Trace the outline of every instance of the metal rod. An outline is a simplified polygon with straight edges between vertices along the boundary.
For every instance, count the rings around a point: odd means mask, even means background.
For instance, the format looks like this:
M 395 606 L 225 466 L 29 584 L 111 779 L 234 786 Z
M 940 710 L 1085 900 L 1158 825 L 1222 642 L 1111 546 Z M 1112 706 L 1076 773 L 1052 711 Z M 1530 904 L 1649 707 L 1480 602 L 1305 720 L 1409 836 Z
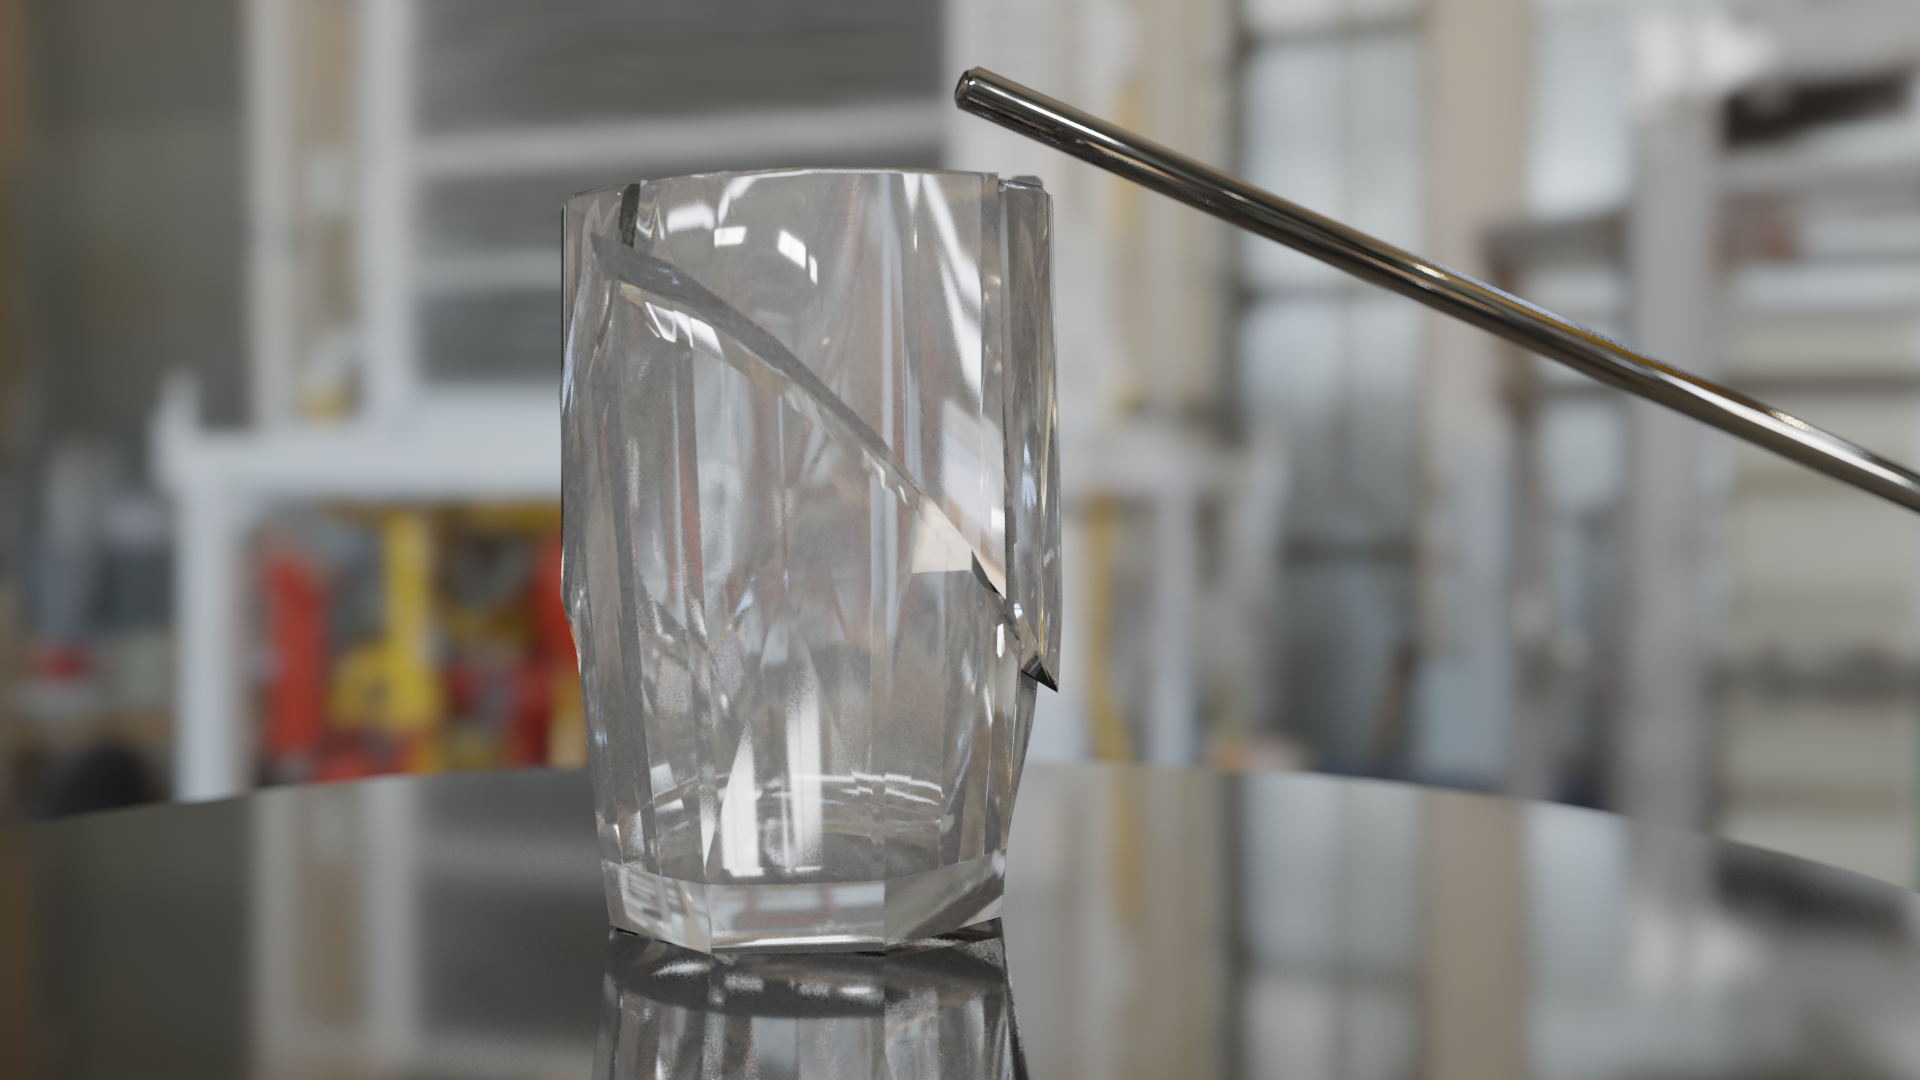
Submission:
M 1558 361 L 1600 381 L 1668 407 L 1910 509 L 1920 510 L 1920 475 L 1754 399 L 1662 363 L 1595 332 L 1459 272 L 1385 243 L 979 67 L 963 74 L 954 92 L 957 106 L 1159 192 Z

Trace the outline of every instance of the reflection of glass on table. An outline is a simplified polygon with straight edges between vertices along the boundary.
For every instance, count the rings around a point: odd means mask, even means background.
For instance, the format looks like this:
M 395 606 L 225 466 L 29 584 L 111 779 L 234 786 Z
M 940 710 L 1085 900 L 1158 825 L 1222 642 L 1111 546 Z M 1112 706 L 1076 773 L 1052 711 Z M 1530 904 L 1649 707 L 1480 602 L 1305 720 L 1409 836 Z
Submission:
M 1008 983 L 1004 945 L 997 922 L 942 937 L 931 947 L 876 953 L 706 955 L 662 942 L 618 933 L 609 943 L 594 1080 L 650 1080 L 659 1077 L 791 1077 L 801 1080 L 852 1080 L 904 1077 L 991 1080 L 1024 1076 Z
M 1048 199 L 1037 183 L 959 172 L 836 170 L 706 175 L 586 193 L 568 203 L 566 240 L 567 364 L 563 391 L 565 592 L 579 646 L 609 908 L 616 925 L 696 949 L 859 948 L 908 942 L 998 915 L 1007 831 L 1039 683 L 1054 684 L 1060 587 L 1049 297 Z

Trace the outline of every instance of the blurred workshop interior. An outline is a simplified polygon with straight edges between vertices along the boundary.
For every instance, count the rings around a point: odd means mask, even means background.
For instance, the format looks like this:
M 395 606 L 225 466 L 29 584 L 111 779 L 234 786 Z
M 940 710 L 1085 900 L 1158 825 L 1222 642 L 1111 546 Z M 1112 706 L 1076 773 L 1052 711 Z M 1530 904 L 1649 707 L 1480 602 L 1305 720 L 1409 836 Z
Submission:
M 661 0 L 0 0 L 0 806 L 15 819 L 376 773 L 582 764 L 581 706 L 558 588 L 560 204 L 573 192 L 649 177 L 768 166 L 939 166 L 1041 177 L 1053 196 L 1068 612 L 1061 692 L 1043 697 L 1033 756 L 1301 768 L 1431 783 L 1602 807 L 1815 858 L 1912 887 L 1920 861 L 1920 534 L 1911 515 L 1595 383 L 954 110 L 948 95 L 959 71 L 980 64 L 1826 426 L 1898 461 L 1920 454 L 1920 5 L 1859 0 Z

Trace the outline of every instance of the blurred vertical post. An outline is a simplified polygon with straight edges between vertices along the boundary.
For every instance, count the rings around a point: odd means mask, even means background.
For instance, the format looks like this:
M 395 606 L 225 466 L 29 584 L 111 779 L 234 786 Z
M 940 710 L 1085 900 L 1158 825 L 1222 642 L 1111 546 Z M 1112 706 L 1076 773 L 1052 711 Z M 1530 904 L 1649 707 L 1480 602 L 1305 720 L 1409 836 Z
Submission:
M 1511 776 L 1517 731 L 1515 659 L 1510 605 L 1516 472 L 1509 347 L 1455 320 L 1429 314 L 1422 422 L 1422 478 L 1416 601 L 1421 650 L 1413 764 L 1420 778 L 1493 789 Z M 1431 1080 L 1515 1080 L 1526 1073 L 1526 928 L 1518 819 L 1509 808 L 1480 799 L 1441 797 L 1427 826 L 1426 1037 L 1423 1073 Z M 1428 0 L 1429 249 L 1440 261 L 1475 275 L 1490 276 L 1490 233 L 1524 212 L 1531 39 L 1527 0 Z
M 1614 745 L 1610 806 L 1629 815 L 1683 828 L 1704 826 L 1712 772 L 1705 636 L 1714 513 L 1705 475 L 1706 431 L 1685 417 L 1645 402 L 1629 402 L 1621 690 L 1623 704 Z M 1721 24 L 1706 19 L 1648 16 L 1635 31 L 1638 94 L 1633 195 L 1627 216 L 1632 344 L 1669 363 L 1710 378 L 1717 378 L 1717 287 L 1719 98 L 1702 63 Z
M 284 46 L 291 38 L 291 0 L 246 0 L 242 7 L 245 94 L 244 103 L 249 209 L 247 287 L 250 411 L 252 422 L 261 427 L 278 427 L 291 419 L 295 362 L 293 333 L 298 285 L 293 270 L 296 175 L 295 131 L 287 119 L 294 115 L 296 64 Z
M 0 252 L 10 253 L 0 261 L 0 821 L 17 808 L 13 702 L 20 673 L 18 649 L 20 560 L 25 538 L 19 510 L 19 434 L 13 427 L 18 421 L 17 389 L 20 372 L 20 330 L 15 306 L 16 284 L 12 278 L 17 238 L 14 234 L 15 213 L 0 214 Z M 17 181 L 25 149 L 26 136 L 24 19 L 19 0 L 0 0 L 0 203 L 12 208 L 17 197 Z M 0 1042 L 4 1042 L 5 1028 L 0 1024 Z
M 1500 786 L 1506 778 L 1513 735 L 1514 662 L 1508 609 L 1514 465 L 1513 424 L 1507 393 L 1512 350 L 1491 337 L 1450 318 L 1429 314 L 1422 424 L 1422 480 L 1417 601 L 1420 657 L 1412 763 L 1416 777 L 1484 789 Z M 1522 0 L 1431 0 L 1429 8 L 1429 249 L 1438 260 L 1473 275 L 1488 276 L 1488 234 L 1524 211 L 1530 35 L 1528 5 Z
M 197 647 L 182 654 L 177 670 L 173 797 L 180 802 L 225 798 L 252 787 L 253 740 L 243 717 L 242 688 L 228 673 L 241 669 L 244 654 L 241 601 L 237 594 L 235 568 L 240 565 L 244 550 L 235 522 L 243 517 L 233 498 L 210 485 L 174 486 L 175 505 L 185 505 L 175 543 L 176 634 Z
M 13 574 L 10 567 L 0 564 L 0 823 L 4 823 L 25 808 L 19 804 L 17 768 L 14 758 L 16 737 L 13 727 L 16 722 L 13 700 L 21 670 L 18 627 L 20 623 Z
M 420 377 L 414 354 L 417 330 L 414 294 L 415 254 L 415 204 L 416 80 L 415 5 L 409 0 L 355 0 L 356 38 L 355 129 L 358 179 L 354 245 L 360 344 L 365 353 L 367 414 L 387 421 L 402 415 L 418 398 Z

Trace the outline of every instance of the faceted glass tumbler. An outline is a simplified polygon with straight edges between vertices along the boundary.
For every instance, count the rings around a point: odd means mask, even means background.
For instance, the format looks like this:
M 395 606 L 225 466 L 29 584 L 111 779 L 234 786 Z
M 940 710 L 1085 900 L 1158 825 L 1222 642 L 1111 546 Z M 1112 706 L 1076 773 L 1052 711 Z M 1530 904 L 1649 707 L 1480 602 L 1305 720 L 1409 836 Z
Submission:
M 999 914 L 1008 826 L 1039 684 L 1056 684 L 1060 590 L 1048 198 L 1037 181 L 933 170 L 802 170 L 690 176 L 586 193 L 569 201 L 565 218 L 564 595 L 579 653 L 609 912 L 614 925 L 700 951 L 871 949 L 928 938 Z

